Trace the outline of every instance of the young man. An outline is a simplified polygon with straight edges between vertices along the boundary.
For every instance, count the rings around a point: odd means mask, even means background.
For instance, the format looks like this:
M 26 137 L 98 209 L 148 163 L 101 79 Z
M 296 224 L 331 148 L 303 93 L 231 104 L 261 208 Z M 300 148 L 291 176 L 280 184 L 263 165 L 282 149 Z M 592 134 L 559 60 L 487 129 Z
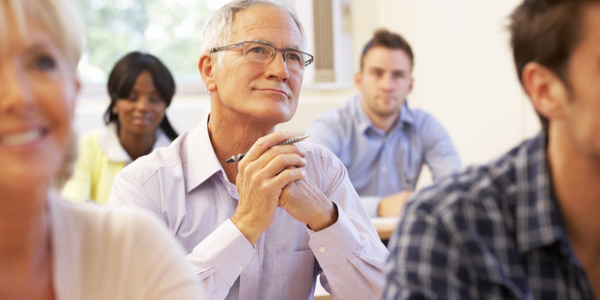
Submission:
M 600 26 L 600 0 L 527 0 L 513 12 L 511 26 L 513 51 L 519 77 L 536 110 L 543 121 L 543 131 L 490 164 L 472 168 L 420 193 L 403 211 L 399 227 L 391 241 L 391 258 L 386 268 L 388 284 L 383 299 L 591 299 L 600 294 L 600 170 Z
M 365 47 L 361 59 L 361 70 L 355 76 L 355 85 L 362 93 L 350 100 L 344 108 L 331 110 L 318 118 L 308 129 L 309 141 L 323 145 L 331 150 L 344 163 L 351 181 L 371 217 L 382 216 L 397 216 L 405 201 L 415 189 L 422 165 L 427 164 L 431 170 L 435 181 L 461 168 L 459 157 L 446 131 L 432 116 L 421 110 L 408 108 L 405 97 L 411 92 L 413 84 L 412 71 L 414 64 L 414 57 L 410 46 L 400 35 L 384 30 L 379 30 Z
M 214 299 L 312 299 L 316 276 L 321 274 L 321 284 L 338 299 L 379 299 L 384 284 L 383 267 L 388 255 L 348 178 L 342 163 L 324 147 L 306 143 L 276 146 L 289 137 L 289 133 L 273 132 L 275 125 L 291 119 L 297 107 L 305 66 L 313 61 L 312 55 L 302 51 L 305 47 L 303 30 L 292 8 L 281 0 L 237 0 L 224 6 L 213 16 L 204 33 L 204 50 L 199 61 L 199 70 L 211 97 L 211 113 L 194 129 L 183 134 L 168 147 L 139 159 L 123 170 L 115 179 L 109 205 L 118 206 L 134 205 L 151 211 L 164 221 L 169 229 L 182 243 L 201 283 Z M 245 152 L 249 153 L 238 163 L 226 163 L 227 158 Z

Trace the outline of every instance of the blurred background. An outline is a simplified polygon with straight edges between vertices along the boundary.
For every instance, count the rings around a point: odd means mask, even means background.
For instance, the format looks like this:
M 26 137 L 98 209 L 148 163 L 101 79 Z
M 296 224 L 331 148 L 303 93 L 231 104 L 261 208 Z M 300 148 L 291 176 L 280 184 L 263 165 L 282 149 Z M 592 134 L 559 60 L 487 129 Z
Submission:
M 403 35 L 411 45 L 415 54 L 414 89 L 407 101 L 411 107 L 424 109 L 436 117 L 449 132 L 465 166 L 484 163 L 508 150 L 524 139 L 536 133 L 540 127 L 530 103 L 519 84 L 512 59 L 507 28 L 509 14 L 521 0 L 457 0 L 453 1 L 435 0 L 290 0 L 303 23 L 307 38 L 307 51 L 316 55 L 316 61 L 306 72 L 297 113 L 290 122 L 279 125 L 277 129 L 290 131 L 294 135 L 300 135 L 316 117 L 330 108 L 341 106 L 358 91 L 353 86 L 353 75 L 359 68 L 359 59 L 363 47 L 377 28 L 385 28 Z M 107 75 L 116 61 L 125 54 L 134 50 L 149 52 L 163 61 L 175 76 L 177 84 L 177 92 L 167 113 L 172 123 L 179 132 L 195 127 L 210 109 L 209 98 L 196 68 L 205 24 L 215 11 L 229 0 L 76 0 L 86 23 L 88 40 L 79 71 L 84 86 L 77 105 L 74 127 L 78 135 L 103 126 L 102 115 L 110 100 L 106 92 Z M 424 169 L 419 186 L 431 183 L 428 171 Z

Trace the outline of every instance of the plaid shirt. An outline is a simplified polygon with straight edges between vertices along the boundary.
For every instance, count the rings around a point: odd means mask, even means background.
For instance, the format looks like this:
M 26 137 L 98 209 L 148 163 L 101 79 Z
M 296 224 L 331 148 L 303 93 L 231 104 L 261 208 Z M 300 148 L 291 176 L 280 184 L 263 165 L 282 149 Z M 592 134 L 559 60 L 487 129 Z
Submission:
M 400 224 L 390 242 L 390 258 L 386 267 L 387 284 L 383 299 L 595 299 L 590 284 L 568 241 L 566 231 L 554 193 L 546 161 L 545 135 L 539 134 L 488 165 L 471 168 L 443 180 L 436 185 L 420 192 L 406 207 L 402 213 Z

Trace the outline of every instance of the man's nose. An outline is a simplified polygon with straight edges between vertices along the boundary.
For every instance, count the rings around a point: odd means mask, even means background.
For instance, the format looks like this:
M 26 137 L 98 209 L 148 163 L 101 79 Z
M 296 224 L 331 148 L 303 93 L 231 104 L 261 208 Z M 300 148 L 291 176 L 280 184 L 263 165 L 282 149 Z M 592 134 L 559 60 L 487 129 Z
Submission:
M 393 79 L 391 74 L 387 73 L 386 73 L 380 78 L 379 83 L 379 85 L 381 89 L 388 91 L 393 89 Z
M 2 63 L 0 69 L 0 112 L 10 112 L 12 113 L 22 111 L 34 102 L 30 84 L 30 80 L 23 71 L 12 63 Z
M 284 54 L 280 51 L 275 51 L 273 59 L 267 64 L 266 69 L 265 76 L 269 79 L 274 79 L 281 80 L 285 82 L 289 79 L 290 75 L 289 74 L 289 68 L 284 60 Z

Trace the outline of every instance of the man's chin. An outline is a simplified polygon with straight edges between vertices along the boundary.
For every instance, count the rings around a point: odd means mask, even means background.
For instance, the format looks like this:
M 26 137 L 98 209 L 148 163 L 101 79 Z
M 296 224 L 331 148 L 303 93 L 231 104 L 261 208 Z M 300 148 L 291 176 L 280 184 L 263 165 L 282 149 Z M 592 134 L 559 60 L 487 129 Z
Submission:
M 273 113 L 265 115 L 263 119 L 267 120 L 275 125 L 282 123 L 288 122 L 293 117 L 293 113 L 287 113 L 281 112 L 279 113 Z
M 274 105 L 266 107 L 262 109 L 258 109 L 257 113 L 264 118 L 277 123 L 277 124 L 289 121 L 294 115 L 297 107 L 290 107 L 290 104 L 279 103 L 279 105 Z
M 377 115 L 382 118 L 389 118 L 396 117 L 399 113 L 400 108 L 387 108 L 385 109 L 381 109 L 376 112 Z

